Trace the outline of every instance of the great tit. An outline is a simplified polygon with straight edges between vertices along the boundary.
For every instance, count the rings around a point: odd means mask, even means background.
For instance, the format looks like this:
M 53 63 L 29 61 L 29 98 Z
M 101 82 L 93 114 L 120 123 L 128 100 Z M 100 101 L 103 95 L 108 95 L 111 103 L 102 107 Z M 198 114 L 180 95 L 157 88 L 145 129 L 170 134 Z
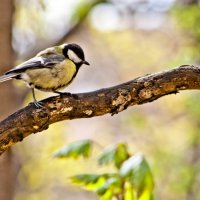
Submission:
M 70 84 L 74 79 L 78 72 L 80 68 L 83 64 L 90 65 L 85 59 L 83 49 L 78 45 L 73 43 L 71 44 L 65 44 L 48 48 L 40 52 L 34 57 L 19 65 L 9 71 L 7 71 L 4 75 L 0 77 L 0 83 L 12 79 L 20 79 L 26 82 L 29 87 L 31 88 L 34 102 L 35 106 L 38 108 L 42 107 L 42 104 L 35 99 L 35 93 L 34 89 L 62 94 L 59 90 L 64 88 Z

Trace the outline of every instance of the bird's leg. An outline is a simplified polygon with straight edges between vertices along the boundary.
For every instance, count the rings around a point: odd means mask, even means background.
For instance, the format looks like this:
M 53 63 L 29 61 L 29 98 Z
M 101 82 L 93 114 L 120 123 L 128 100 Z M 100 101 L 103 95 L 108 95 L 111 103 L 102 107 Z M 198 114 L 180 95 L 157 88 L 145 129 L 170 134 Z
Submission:
M 69 93 L 70 92 L 65 92 L 53 91 L 55 93 L 59 94 L 61 97 L 66 95 L 67 96 L 74 97 L 75 98 L 79 97 L 75 94 Z
M 34 88 L 31 88 L 34 102 L 33 102 L 36 107 L 38 108 L 42 108 L 44 106 L 43 103 L 37 101 L 35 97 L 35 93 Z

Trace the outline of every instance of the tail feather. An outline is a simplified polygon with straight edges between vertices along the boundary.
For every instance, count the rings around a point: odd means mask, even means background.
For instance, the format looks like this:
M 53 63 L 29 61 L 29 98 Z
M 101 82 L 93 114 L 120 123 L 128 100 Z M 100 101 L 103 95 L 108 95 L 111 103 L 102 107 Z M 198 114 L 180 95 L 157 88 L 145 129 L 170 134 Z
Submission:
M 0 82 L 3 82 L 11 79 L 16 77 L 18 74 L 8 74 L 6 75 L 0 76 Z

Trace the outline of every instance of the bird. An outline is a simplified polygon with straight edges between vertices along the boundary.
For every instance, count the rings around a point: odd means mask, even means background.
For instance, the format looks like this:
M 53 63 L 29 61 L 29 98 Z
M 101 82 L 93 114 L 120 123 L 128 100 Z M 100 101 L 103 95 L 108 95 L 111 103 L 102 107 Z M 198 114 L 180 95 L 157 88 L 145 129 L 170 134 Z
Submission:
M 80 68 L 83 64 L 90 65 L 85 59 L 84 51 L 78 44 L 72 43 L 66 44 L 66 43 L 59 46 L 54 46 L 46 49 L 40 52 L 34 57 L 28 60 L 8 71 L 4 75 L 0 76 L 0 82 L 2 82 L 13 79 L 22 80 L 26 83 L 29 88 L 31 88 L 33 99 L 33 104 L 38 108 L 44 107 L 42 103 L 37 101 L 35 95 L 35 89 L 47 92 L 53 92 L 61 95 L 66 94 L 59 91 L 72 83 L 78 72 Z

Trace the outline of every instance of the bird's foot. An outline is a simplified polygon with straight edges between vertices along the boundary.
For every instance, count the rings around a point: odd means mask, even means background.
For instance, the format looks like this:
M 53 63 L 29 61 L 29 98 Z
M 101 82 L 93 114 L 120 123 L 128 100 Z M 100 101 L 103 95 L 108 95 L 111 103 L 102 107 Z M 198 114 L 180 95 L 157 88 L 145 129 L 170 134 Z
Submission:
M 39 102 L 35 100 L 33 103 L 39 110 L 41 108 L 44 107 L 44 103 L 40 102 Z

